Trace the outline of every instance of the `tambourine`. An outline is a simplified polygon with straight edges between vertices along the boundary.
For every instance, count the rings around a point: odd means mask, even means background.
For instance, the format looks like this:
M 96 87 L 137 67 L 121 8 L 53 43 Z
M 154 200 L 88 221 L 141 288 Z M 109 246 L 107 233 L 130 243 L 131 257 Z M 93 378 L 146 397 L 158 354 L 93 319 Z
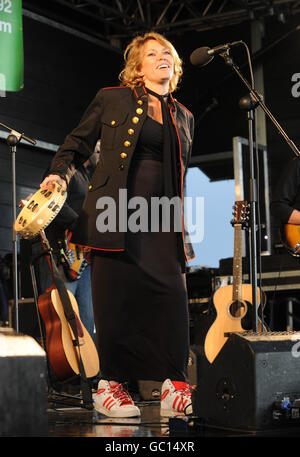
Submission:
M 63 190 L 61 186 L 54 182 L 53 184 L 53 188 L 40 189 L 28 200 L 16 219 L 14 226 L 15 231 L 24 239 L 30 239 L 35 237 L 50 224 L 60 211 L 64 204 L 67 196 L 67 191 Z

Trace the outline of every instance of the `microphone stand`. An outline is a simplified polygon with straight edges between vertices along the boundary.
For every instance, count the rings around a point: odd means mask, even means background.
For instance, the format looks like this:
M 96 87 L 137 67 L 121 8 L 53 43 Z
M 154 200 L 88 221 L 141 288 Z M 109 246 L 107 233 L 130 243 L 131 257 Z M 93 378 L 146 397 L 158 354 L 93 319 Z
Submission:
M 17 238 L 16 233 L 14 229 L 14 222 L 16 219 L 16 168 L 15 164 L 16 162 L 16 158 L 17 144 L 23 139 L 32 144 L 35 145 L 36 141 L 29 138 L 22 133 L 20 133 L 3 124 L 0 122 L 1 126 L 10 131 L 10 133 L 7 138 L 7 143 L 10 149 L 12 160 L 12 240 L 13 262 L 13 293 L 15 309 L 15 330 L 19 333 L 18 298 L 18 277 L 17 254 Z
M 250 199 L 250 227 L 251 233 L 249 250 L 251 258 L 252 295 L 253 304 L 252 315 L 252 324 L 254 332 L 257 332 L 258 328 L 258 317 L 257 306 L 258 302 L 257 295 L 257 254 L 256 231 L 256 206 L 257 202 L 256 187 L 256 182 L 254 172 L 254 157 L 253 127 L 254 109 L 259 105 L 275 126 L 280 134 L 285 140 L 297 157 L 300 153 L 298 149 L 272 114 L 262 100 L 261 96 L 252 88 L 250 84 L 240 71 L 237 65 L 233 61 L 229 54 L 229 48 L 219 54 L 224 60 L 226 65 L 230 66 L 247 88 L 250 94 L 250 103 L 246 108 L 248 112 L 249 147 L 250 161 L 250 187 L 249 191 Z

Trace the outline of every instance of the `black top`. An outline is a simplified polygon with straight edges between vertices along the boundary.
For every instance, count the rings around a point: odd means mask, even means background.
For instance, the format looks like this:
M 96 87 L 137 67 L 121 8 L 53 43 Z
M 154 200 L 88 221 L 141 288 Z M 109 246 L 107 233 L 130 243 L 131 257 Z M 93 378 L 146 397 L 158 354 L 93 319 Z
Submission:
M 175 129 L 172 121 L 169 109 L 170 98 L 169 94 L 163 95 L 158 94 L 150 89 L 146 88 L 147 92 L 159 99 L 161 105 L 163 124 L 163 160 L 164 182 L 164 195 L 169 198 L 179 195 L 179 182 L 177 157 L 178 155 L 178 141 L 176 137 Z
M 140 134 L 136 149 L 133 158 L 135 160 L 140 160 L 149 159 L 163 162 L 163 125 L 151 118 L 152 117 L 147 116 Z
M 300 157 L 296 157 L 289 162 L 280 178 L 275 191 L 273 200 L 271 204 L 271 214 L 280 222 L 286 224 L 291 214 L 294 209 L 300 210 Z

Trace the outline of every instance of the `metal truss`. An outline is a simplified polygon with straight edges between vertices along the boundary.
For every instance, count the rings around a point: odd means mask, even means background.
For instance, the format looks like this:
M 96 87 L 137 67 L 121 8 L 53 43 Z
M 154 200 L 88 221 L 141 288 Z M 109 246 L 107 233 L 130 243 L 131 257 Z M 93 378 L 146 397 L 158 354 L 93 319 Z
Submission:
M 277 17 L 279 21 L 284 21 L 289 16 L 300 12 L 300 0 L 112 0 L 108 1 L 94 0 L 49 0 L 45 3 L 38 0 L 23 0 L 23 8 L 45 15 L 68 25 L 89 33 L 94 36 L 109 41 L 122 42 L 137 33 L 152 30 L 168 35 L 181 34 L 193 30 L 201 31 L 214 29 L 271 16 Z

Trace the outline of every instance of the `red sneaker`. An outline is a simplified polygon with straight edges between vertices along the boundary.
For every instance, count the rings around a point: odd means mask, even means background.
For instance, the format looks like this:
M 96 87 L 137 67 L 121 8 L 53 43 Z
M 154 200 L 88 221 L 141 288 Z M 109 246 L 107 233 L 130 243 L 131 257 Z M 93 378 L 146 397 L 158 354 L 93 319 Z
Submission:
M 124 388 L 121 383 L 116 383 L 112 381 L 100 380 L 98 384 L 98 388 L 97 393 L 93 395 L 94 404 L 94 408 L 99 412 L 107 416 L 112 417 L 129 417 L 140 416 L 140 411 L 138 407 L 134 405 L 134 403 L 130 395 Z
M 161 407 L 160 412 L 161 416 L 171 417 L 179 415 L 187 415 L 192 414 L 192 403 L 190 387 L 188 383 L 179 381 L 171 381 L 170 379 L 166 379 L 162 385 L 161 394 Z

